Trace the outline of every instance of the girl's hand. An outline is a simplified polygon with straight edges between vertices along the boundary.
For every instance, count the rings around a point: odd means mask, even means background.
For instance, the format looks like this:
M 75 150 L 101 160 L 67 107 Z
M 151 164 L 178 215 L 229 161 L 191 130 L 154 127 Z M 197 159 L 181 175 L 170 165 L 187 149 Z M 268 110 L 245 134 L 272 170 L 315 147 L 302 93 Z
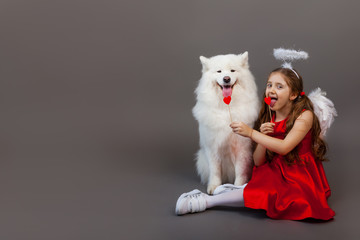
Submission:
M 267 123 L 263 123 L 260 127 L 260 132 L 264 134 L 269 135 L 269 134 L 274 132 L 274 129 L 275 123 L 265 122 Z
M 230 124 L 230 126 L 233 130 L 233 132 L 242 136 L 247 137 L 251 137 L 253 129 L 249 127 L 249 126 L 242 122 L 234 122 Z

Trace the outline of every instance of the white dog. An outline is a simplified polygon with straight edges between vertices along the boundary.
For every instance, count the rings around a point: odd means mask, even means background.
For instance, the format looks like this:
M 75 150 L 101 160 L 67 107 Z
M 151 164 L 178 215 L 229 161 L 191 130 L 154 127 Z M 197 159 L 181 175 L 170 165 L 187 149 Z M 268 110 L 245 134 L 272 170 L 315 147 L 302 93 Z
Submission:
M 248 52 L 238 55 L 229 54 L 215 56 L 210 58 L 200 57 L 202 65 L 202 76 L 195 91 L 197 98 L 197 102 L 193 109 L 193 115 L 199 123 L 200 145 L 200 149 L 197 154 L 197 171 L 201 178 L 202 183 L 207 184 L 207 193 L 212 194 L 216 187 L 225 182 L 230 182 L 236 185 L 241 185 L 248 182 L 251 172 L 252 166 L 252 159 L 251 140 L 233 133 L 229 125 L 231 124 L 229 109 L 230 108 L 232 120 L 237 122 L 241 121 L 252 127 L 258 115 L 258 111 L 259 103 L 255 81 L 253 76 L 249 70 L 248 59 Z M 229 106 L 223 102 L 223 98 L 231 96 L 231 102 Z

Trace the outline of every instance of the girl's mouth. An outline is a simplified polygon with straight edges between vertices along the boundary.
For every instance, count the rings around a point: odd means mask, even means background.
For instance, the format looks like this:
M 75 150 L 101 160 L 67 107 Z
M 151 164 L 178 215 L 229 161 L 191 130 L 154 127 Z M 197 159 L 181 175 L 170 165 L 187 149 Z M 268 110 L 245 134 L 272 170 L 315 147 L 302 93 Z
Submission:
M 272 108 L 275 104 L 277 102 L 277 98 L 275 97 L 271 97 L 270 107 Z

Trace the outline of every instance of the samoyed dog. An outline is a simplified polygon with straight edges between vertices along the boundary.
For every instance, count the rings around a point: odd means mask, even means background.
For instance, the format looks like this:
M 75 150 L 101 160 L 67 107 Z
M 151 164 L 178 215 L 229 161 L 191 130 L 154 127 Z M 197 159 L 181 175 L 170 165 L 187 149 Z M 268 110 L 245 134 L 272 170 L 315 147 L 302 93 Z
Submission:
M 200 144 L 200 149 L 197 154 L 196 164 L 198 173 L 201 178 L 201 182 L 207 185 L 207 191 L 210 195 L 214 192 L 215 188 L 223 183 L 233 183 L 236 185 L 242 185 L 248 181 L 251 174 L 253 164 L 252 157 L 251 140 L 234 133 L 230 127 L 231 119 L 237 122 L 241 121 L 252 127 L 258 116 L 259 104 L 257 89 L 254 78 L 249 69 L 248 58 L 248 51 L 238 55 L 231 54 L 214 56 L 208 59 L 200 55 L 200 60 L 202 64 L 202 76 L 195 91 L 197 102 L 193 109 L 193 114 L 199 124 Z M 231 96 L 231 101 L 229 105 L 224 103 L 223 98 Z

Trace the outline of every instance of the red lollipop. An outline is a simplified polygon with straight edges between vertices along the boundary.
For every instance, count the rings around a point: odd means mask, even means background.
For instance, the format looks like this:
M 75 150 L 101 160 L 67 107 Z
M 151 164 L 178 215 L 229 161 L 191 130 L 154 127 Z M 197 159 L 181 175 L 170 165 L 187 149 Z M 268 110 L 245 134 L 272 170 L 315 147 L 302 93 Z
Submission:
M 267 105 L 269 105 L 269 109 L 270 117 L 271 122 L 272 122 L 271 109 L 270 108 L 271 98 L 269 97 L 265 97 L 264 100 Z
M 264 100 L 267 105 L 270 105 L 271 101 L 271 98 L 269 97 L 265 97 Z
M 228 97 L 224 97 L 223 100 L 225 104 L 229 105 L 231 101 L 231 96 L 226 96 Z

